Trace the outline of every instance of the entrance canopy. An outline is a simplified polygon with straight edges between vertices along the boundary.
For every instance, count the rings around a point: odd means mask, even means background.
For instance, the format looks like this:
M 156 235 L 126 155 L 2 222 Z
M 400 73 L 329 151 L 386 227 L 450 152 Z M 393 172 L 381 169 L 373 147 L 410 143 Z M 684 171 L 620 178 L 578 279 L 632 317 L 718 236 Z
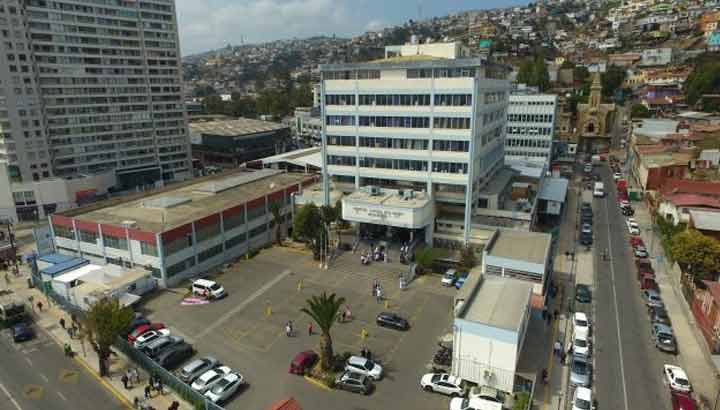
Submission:
M 433 222 L 434 216 L 433 200 L 424 192 L 401 190 L 382 189 L 375 187 L 365 187 L 343 198 L 342 203 L 342 216 L 344 220 L 352 222 L 366 223 L 403 228 L 418 229 L 429 225 Z

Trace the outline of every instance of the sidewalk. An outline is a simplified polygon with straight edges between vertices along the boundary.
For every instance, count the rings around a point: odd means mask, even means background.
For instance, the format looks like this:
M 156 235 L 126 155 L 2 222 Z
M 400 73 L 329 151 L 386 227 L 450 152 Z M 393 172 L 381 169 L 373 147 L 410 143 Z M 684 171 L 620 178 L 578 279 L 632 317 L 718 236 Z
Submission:
M 678 357 L 683 368 L 687 372 L 694 389 L 698 396 L 706 398 L 712 403 L 716 396 L 719 388 L 716 369 L 713 365 L 711 354 L 700 331 L 695 325 L 695 320 L 690 307 L 681 292 L 679 271 L 670 266 L 661 244 L 661 237 L 652 228 L 652 219 L 644 203 L 635 203 L 635 218 L 641 227 L 641 235 L 649 252 L 656 271 L 656 279 L 662 298 L 671 321 L 680 353 Z
M 71 339 L 67 331 L 62 328 L 59 323 L 60 318 L 64 318 L 67 325 L 71 323 L 70 315 L 61 309 L 37 289 L 28 289 L 27 280 L 30 275 L 28 267 L 24 265 L 20 268 L 21 277 L 13 277 L 9 287 L 17 296 L 26 301 L 32 296 L 35 303 L 42 301 L 43 308 L 41 313 L 34 305 L 32 312 L 36 326 L 45 330 L 54 341 L 61 347 L 68 342 L 75 353 L 74 359 L 82 367 L 120 401 L 129 408 L 133 408 L 133 399 L 137 397 L 143 399 L 145 389 L 149 376 L 141 367 L 135 365 L 121 353 L 114 349 L 117 355 L 110 358 L 110 377 L 103 378 L 99 376 L 98 356 L 87 341 L 83 341 L 76 338 Z M 158 410 L 166 410 L 174 400 L 181 403 L 180 409 L 192 409 L 192 406 L 186 403 L 172 392 L 163 396 L 154 391 L 152 397 L 144 403 L 151 406 Z M 120 377 L 132 366 L 138 370 L 140 382 L 128 389 L 124 388 Z

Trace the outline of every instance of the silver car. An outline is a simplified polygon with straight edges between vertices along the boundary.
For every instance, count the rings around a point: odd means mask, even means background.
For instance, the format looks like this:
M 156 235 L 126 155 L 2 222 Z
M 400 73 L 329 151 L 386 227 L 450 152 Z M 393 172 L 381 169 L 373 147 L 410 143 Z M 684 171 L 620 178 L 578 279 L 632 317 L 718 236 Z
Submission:
M 216 359 L 208 356 L 208 357 L 201 358 L 194 360 L 183 367 L 179 372 L 179 378 L 184 382 L 189 384 L 193 382 L 196 378 L 208 371 L 218 366 L 220 362 Z
M 591 367 L 588 358 L 583 356 L 577 355 L 573 355 L 571 360 L 571 364 L 570 383 L 574 386 L 589 387 L 591 379 Z

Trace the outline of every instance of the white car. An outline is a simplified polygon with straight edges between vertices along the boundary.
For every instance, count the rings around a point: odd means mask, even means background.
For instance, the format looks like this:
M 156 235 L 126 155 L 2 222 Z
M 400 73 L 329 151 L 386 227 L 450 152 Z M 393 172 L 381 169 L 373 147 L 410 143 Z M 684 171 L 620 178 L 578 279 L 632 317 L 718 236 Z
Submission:
M 243 376 L 238 373 L 231 373 L 224 376 L 219 380 L 205 393 L 205 397 L 214 403 L 220 403 L 224 402 L 238 390 L 245 382 Z
M 351 356 L 346 363 L 345 370 L 364 375 L 368 376 L 371 380 L 381 380 L 383 373 L 383 369 L 380 365 L 369 359 L 358 356 Z
M 613 174 L 613 179 L 616 181 L 622 179 L 622 174 L 618 172 L 617 172 Z
M 586 356 L 590 356 L 590 343 L 589 339 L 587 335 L 580 332 L 575 332 L 572 339 L 571 343 L 572 353 L 576 355 Z
M 573 316 L 573 321 L 574 333 L 578 336 L 583 336 L 588 337 L 590 332 L 590 323 L 588 319 L 586 314 L 582 312 L 575 312 Z
M 449 409 L 452 410 L 503 410 L 502 403 L 492 401 L 478 398 L 454 398 L 450 400 Z
M 572 406 L 572 410 L 590 410 L 593 408 L 592 403 L 592 393 L 591 389 L 584 387 L 579 386 L 575 390 L 573 396 Z
M 204 393 L 214 386 L 218 382 L 225 376 L 231 373 L 232 371 L 229 367 L 225 366 L 220 366 L 214 369 L 209 370 L 203 374 L 194 381 L 191 386 L 192 389 L 200 393 Z
M 436 392 L 451 396 L 462 396 L 465 391 L 464 383 L 462 379 L 458 377 L 443 373 L 430 373 L 424 375 L 421 379 L 420 385 L 423 390 L 430 392 Z
M 160 337 L 165 336 L 170 336 L 170 331 L 164 327 L 163 329 L 151 330 L 144 333 L 137 337 L 133 343 L 133 346 L 137 349 L 141 349 Z
M 669 385 L 670 389 L 681 392 L 691 392 L 692 388 L 688 378 L 684 370 L 678 366 L 673 365 L 669 364 L 664 364 L 664 372 L 665 382 Z
M 630 219 L 628 219 L 627 224 L 628 230 L 631 235 L 640 235 L 640 231 L 639 226 L 634 220 Z
M 457 273 L 455 269 L 448 269 L 442 277 L 441 282 L 442 286 L 444 286 L 449 287 L 454 285 L 456 280 L 457 280 Z

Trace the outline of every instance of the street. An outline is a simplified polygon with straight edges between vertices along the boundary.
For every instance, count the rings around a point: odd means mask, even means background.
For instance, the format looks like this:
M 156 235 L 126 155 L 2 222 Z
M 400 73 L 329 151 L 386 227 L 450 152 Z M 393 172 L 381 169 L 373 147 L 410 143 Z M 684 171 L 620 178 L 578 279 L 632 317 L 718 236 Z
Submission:
M 0 410 L 95 410 L 100 408 L 110 410 L 122 409 L 126 408 L 97 381 L 73 360 L 65 357 L 61 348 L 43 331 L 38 329 L 37 339 L 19 344 L 13 343 L 9 329 L 3 329 L 0 335 L 0 349 L 3 359 L 0 368 Z
M 618 210 L 613 178 L 607 165 L 594 170 L 600 174 L 606 187 L 606 197 L 594 199 L 595 216 L 595 291 L 596 297 L 595 310 L 596 392 L 601 408 L 621 410 L 641 410 L 670 409 L 670 398 L 662 378 L 662 366 L 666 363 L 677 363 L 677 358 L 656 349 L 650 339 L 650 322 L 636 279 L 634 259 L 629 246 L 625 219 Z M 601 259 L 604 248 L 609 252 L 609 261 Z

